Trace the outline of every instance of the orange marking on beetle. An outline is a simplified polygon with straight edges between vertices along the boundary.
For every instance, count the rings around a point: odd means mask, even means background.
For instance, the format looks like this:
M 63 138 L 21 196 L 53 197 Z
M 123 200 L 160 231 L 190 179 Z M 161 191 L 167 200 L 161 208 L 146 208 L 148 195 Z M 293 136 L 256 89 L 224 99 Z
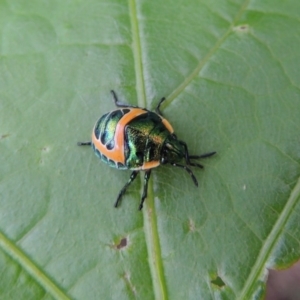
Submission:
M 94 133 L 95 129 L 93 131 L 92 137 L 92 141 L 95 146 L 100 152 L 100 153 L 104 155 L 109 159 L 113 160 L 114 162 L 119 163 L 125 164 L 124 147 L 125 139 L 124 141 L 125 128 L 128 123 L 138 116 L 139 116 L 148 112 L 147 111 L 143 109 L 137 108 L 131 108 L 129 112 L 122 117 L 119 121 L 116 127 L 114 138 L 114 148 L 110 150 L 104 145 L 101 142 L 95 135 Z
M 144 162 L 144 163 L 141 167 L 142 170 L 145 170 L 154 168 L 160 165 L 160 161 L 151 161 L 149 162 Z
M 162 122 L 167 129 L 171 134 L 174 133 L 173 127 L 171 125 L 166 119 L 161 117 L 162 118 Z

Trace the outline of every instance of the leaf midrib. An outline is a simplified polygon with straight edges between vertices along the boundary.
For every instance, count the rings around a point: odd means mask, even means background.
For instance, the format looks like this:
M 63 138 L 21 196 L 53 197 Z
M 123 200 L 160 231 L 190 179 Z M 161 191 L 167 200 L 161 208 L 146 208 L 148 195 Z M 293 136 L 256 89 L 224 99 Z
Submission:
M 155 206 L 154 203 L 154 194 L 152 180 L 150 180 L 147 200 L 143 210 L 145 239 L 146 239 L 150 268 L 153 284 L 154 292 L 156 299 L 168 299 L 167 288 L 164 273 L 158 229 Z M 129 2 L 130 18 L 132 31 L 134 63 L 135 68 L 138 105 L 142 107 L 146 107 L 147 98 L 146 97 L 142 53 L 140 34 L 138 22 L 137 8 L 137 4 L 135 0 L 130 0 Z M 190 83 L 199 73 L 200 71 L 229 35 L 232 31 L 233 26 L 239 19 L 249 4 L 250 0 L 245 0 L 238 11 L 228 29 L 215 44 L 203 59 L 199 61 L 199 62 L 195 69 L 186 78 L 167 98 L 167 105 L 175 99 Z M 143 177 L 141 181 L 143 183 Z
M 146 205 L 144 205 L 143 213 L 145 238 L 147 246 L 149 267 L 151 273 L 155 299 L 168 299 L 162 261 L 161 250 L 159 239 L 157 224 L 156 213 L 154 203 L 152 180 L 150 180 Z M 129 9 L 133 41 L 133 46 L 134 63 L 136 78 L 136 85 L 138 102 L 138 106 L 142 107 L 146 107 L 146 97 L 143 64 L 141 43 L 137 11 L 137 4 L 135 0 L 129 0 Z M 143 177 L 140 181 L 143 182 Z

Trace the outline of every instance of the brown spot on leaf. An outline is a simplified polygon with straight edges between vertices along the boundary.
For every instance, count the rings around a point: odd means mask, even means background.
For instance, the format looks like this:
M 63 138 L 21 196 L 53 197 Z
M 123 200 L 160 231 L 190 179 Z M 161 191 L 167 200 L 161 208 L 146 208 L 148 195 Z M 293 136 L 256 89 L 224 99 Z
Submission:
M 211 280 L 211 283 L 219 287 L 219 288 L 223 288 L 221 287 L 225 286 L 225 284 L 221 277 L 219 276 L 218 276 L 213 280 Z
M 45 152 L 49 152 L 50 148 L 47 146 L 46 146 L 42 148 L 42 151 Z
M 127 238 L 122 238 L 119 243 L 120 244 L 116 245 L 116 248 L 119 250 L 127 246 Z
M 249 32 L 250 28 L 248 24 L 243 24 L 241 25 L 240 25 L 233 27 L 233 31 L 238 32 L 245 33 Z

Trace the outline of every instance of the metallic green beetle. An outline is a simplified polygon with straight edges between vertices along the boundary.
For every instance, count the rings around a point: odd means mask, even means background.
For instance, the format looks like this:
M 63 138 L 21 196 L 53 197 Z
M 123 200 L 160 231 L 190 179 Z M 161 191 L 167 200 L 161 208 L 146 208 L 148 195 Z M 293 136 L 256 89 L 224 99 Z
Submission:
M 127 105 L 120 103 L 114 91 L 111 91 L 116 105 L 118 109 L 105 114 L 97 121 L 93 129 L 91 142 L 78 142 L 78 146 L 87 145 L 91 145 L 96 155 L 104 162 L 112 167 L 123 170 L 133 170 L 129 180 L 121 190 L 115 203 L 115 208 L 119 204 L 129 185 L 133 182 L 140 170 L 145 170 L 143 193 L 139 207 L 140 211 L 143 207 L 143 203 L 147 196 L 148 183 L 152 169 L 160 165 L 169 163 L 173 166 L 182 168 L 188 172 L 196 186 L 198 186 L 198 182 L 192 171 L 188 166 L 193 166 L 203 168 L 201 164 L 191 162 L 191 160 L 209 157 L 217 152 L 212 152 L 200 155 L 189 155 L 188 148 L 185 142 L 178 140 L 171 125 L 162 115 L 160 108 L 165 98 L 161 99 L 156 108 L 155 113 L 146 109 Z M 179 164 L 181 160 L 185 161 L 185 165 Z

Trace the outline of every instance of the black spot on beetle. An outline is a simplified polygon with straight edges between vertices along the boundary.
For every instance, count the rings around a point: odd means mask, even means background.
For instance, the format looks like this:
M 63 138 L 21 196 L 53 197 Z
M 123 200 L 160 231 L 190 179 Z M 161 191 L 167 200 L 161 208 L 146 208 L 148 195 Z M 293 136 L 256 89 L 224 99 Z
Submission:
M 118 168 L 121 169 L 125 167 L 125 165 L 121 163 L 118 162 L 117 165 Z
M 131 109 L 125 109 L 127 108 L 123 109 L 122 110 L 122 111 L 124 115 L 128 113 L 130 110 Z
M 141 152 L 136 152 L 136 156 L 137 156 L 139 162 L 142 161 L 143 161 L 143 156 L 145 155 Z
M 105 155 L 101 155 L 101 154 L 98 149 L 95 148 L 94 144 L 93 143 L 93 148 L 97 157 L 101 159 L 102 158 L 100 157 Z
M 114 140 L 111 140 L 106 146 L 106 147 L 108 150 L 112 150 L 114 148 L 115 144 Z

